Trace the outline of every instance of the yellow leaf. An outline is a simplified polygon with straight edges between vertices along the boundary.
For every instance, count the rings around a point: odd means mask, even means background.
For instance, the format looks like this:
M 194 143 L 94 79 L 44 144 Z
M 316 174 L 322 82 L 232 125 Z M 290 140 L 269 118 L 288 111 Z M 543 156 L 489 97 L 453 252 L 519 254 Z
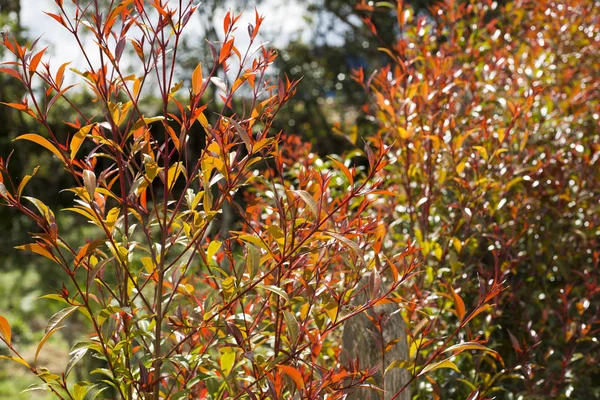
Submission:
M 407 139 L 411 137 L 411 133 L 407 130 L 405 128 L 398 126 L 400 127 L 397 127 L 398 132 L 401 139 Z
M 59 263 L 58 262 L 55 256 L 44 246 L 38 243 L 30 243 L 32 244 L 28 244 L 19 246 L 15 246 L 16 249 L 24 250 L 28 250 L 40 255 L 41 255 L 57 263 Z
M 0 359 L 8 359 L 14 361 L 23 365 L 28 368 L 30 368 L 30 365 L 23 359 L 18 357 L 12 356 L 6 356 L 0 355 Z
M 29 181 L 37 172 L 39 168 L 40 167 L 35 167 L 31 175 L 27 175 L 24 177 L 19 185 L 17 192 L 17 198 L 21 198 L 21 194 L 26 185 Z
M 236 354 L 233 348 L 227 346 L 218 350 L 221 354 L 220 365 L 224 375 L 227 376 L 229 375 L 235 363 L 236 358 Z
M 58 149 L 51 143 L 48 140 L 37 134 L 26 134 L 19 136 L 12 140 L 26 140 L 31 141 L 49 150 L 61 160 L 64 161 L 63 157 Z
M 167 187 L 170 191 L 172 189 L 175 182 L 176 181 L 183 170 L 183 164 L 182 162 L 178 162 L 170 166 L 167 175 Z
M 435 363 L 427 365 L 426 367 L 422 369 L 418 376 L 421 376 L 425 374 L 430 371 L 437 370 L 435 369 L 447 368 L 452 369 L 458 372 L 461 372 L 458 368 L 453 362 L 448 359 Z
M 475 342 L 464 342 L 449 347 L 449 348 L 445 349 L 444 352 L 452 352 L 450 351 L 461 352 L 467 350 L 480 350 L 482 351 L 495 353 L 497 352 L 493 350 L 488 348 L 487 347 Z
M 75 134 L 71 140 L 70 147 L 70 155 L 71 159 L 73 159 L 88 134 L 94 125 L 95 124 L 91 124 L 83 127 L 77 132 Z
M 112 230 L 113 227 L 120 214 L 120 209 L 116 207 L 113 207 L 108 213 L 105 221 L 104 221 L 106 225 L 109 230 Z
M 208 261 L 212 260 L 215 255 L 220 248 L 222 244 L 221 242 L 217 241 L 212 241 L 209 245 L 207 251 L 207 257 Z

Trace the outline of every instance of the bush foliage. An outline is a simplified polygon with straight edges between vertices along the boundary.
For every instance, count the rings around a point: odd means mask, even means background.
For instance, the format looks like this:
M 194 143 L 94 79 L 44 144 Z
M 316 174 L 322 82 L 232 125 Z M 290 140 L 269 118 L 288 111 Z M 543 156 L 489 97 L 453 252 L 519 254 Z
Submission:
M 65 80 L 68 64 L 51 68 L 42 51 L 5 35 L 2 43 L 14 57 L 0 71 L 21 83 L 27 96 L 5 104 L 27 115 L 40 130 L 17 137 L 45 148 L 70 178 L 73 186 L 51 196 L 73 196 L 73 205 L 62 210 L 93 226 L 82 236 L 69 235 L 52 208 L 27 188 L 37 169 L 17 180 L 9 171 L 10 156 L 0 159 L 0 195 L 5 205 L 21 212 L 38 225 L 31 242 L 17 247 L 49 260 L 65 282 L 61 291 L 42 296 L 63 305 L 50 319 L 33 357 L 23 356 L 9 319 L 0 315 L 1 358 L 21 364 L 41 381 L 29 390 L 43 390 L 63 399 L 120 398 L 261 398 L 342 398 L 355 387 L 372 387 L 373 397 L 396 398 L 409 387 L 420 398 L 600 398 L 593 381 L 600 379 L 598 252 L 600 188 L 599 83 L 600 3 L 589 1 L 514 1 L 502 7 L 491 1 L 445 1 L 421 16 L 402 2 L 361 2 L 356 6 L 374 36 L 378 36 L 377 20 L 387 16 L 395 22 L 395 44 L 379 48 L 388 65 L 375 71 L 356 70 L 353 76 L 370 100 L 362 108 L 373 133 L 360 138 L 356 129 L 334 131 L 348 140 L 351 151 L 321 159 L 298 137 L 273 130 L 274 120 L 301 83 L 273 74 L 276 52 L 255 42 L 264 18 L 256 11 L 246 33 L 231 10 L 223 20 L 223 41 L 206 44 L 213 58 L 199 63 L 183 82 L 175 81 L 182 32 L 198 6 L 191 2 L 125 0 L 103 8 L 75 1 L 71 9 L 58 0 L 58 12 L 47 14 L 74 35 L 88 64 L 83 71 L 71 70 L 93 95 L 94 108 L 74 102 Z M 404 368 L 411 378 L 394 393 L 383 393 L 372 384 L 378 369 L 361 367 L 360 359 L 342 364 L 341 331 L 352 317 L 383 304 L 395 304 L 406 325 L 390 343 L 381 341 L 385 314 L 374 319 L 373 343 L 384 355 L 397 341 L 408 340 L 408 360 L 393 360 L 385 370 Z M 48 338 L 76 321 L 90 333 L 72 347 L 65 370 L 50 370 L 37 359 Z M 100 53 L 95 63 L 82 43 L 83 31 L 91 32 Z M 56 129 L 51 114 L 55 107 L 71 110 L 61 115 L 70 132 Z M 121 57 L 128 50 L 140 61 L 135 73 L 127 72 Z M 237 48 L 241 35 L 248 36 L 248 48 Z M 142 99 L 158 96 L 154 109 Z

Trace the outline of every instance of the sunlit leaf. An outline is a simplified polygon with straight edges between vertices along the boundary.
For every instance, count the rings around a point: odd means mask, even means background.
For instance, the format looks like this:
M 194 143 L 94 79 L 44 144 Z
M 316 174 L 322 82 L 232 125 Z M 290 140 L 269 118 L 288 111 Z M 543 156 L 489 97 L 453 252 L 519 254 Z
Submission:
M 439 369 L 444 368 L 452 369 L 458 372 L 460 372 L 460 371 L 456 365 L 451 361 L 449 359 L 445 359 L 445 360 L 434 363 L 432 363 L 428 365 L 419 372 L 418 376 L 422 376 L 428 372 Z
M 303 389 L 304 389 L 304 380 L 302 375 L 300 371 L 290 366 L 279 364 L 277 364 L 277 368 L 284 372 L 287 375 L 294 381 L 298 390 Z
M 10 345 L 12 336 L 11 335 L 11 329 L 7 319 L 5 317 L 1 316 L 0 317 L 0 333 L 9 345 Z
M 59 150 L 51 143 L 43 137 L 37 134 L 23 134 L 12 140 L 26 140 L 31 141 L 49 150 L 60 159 L 64 161 L 62 156 Z

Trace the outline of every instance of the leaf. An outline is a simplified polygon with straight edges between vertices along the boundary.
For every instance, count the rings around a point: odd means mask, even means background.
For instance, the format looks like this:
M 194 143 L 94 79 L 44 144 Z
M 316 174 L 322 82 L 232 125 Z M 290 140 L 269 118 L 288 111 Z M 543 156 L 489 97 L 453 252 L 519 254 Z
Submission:
M 167 175 L 167 189 L 172 190 L 174 184 L 182 172 L 185 172 L 185 170 L 182 162 L 175 162 L 169 169 Z
M 223 80 L 217 77 L 211 77 L 210 80 L 214 85 L 222 91 L 226 93 L 227 91 L 227 87 Z
M 256 236 L 245 234 L 241 235 L 240 234 L 237 238 L 245 242 L 253 244 L 263 249 L 268 252 L 270 252 L 270 249 L 264 242 L 261 238 Z
M 26 366 L 24 367 L 30 368 L 30 365 L 23 359 L 19 357 L 13 356 L 8 356 L 0 355 L 0 359 L 6 359 L 14 361 L 20 364 Z
M 456 293 L 452 287 L 450 287 L 454 299 L 455 307 L 459 320 L 462 322 L 464 318 L 465 314 L 465 307 L 464 302 L 458 293 Z
M 45 334 L 47 334 L 52 330 L 67 317 L 79 308 L 79 306 L 71 306 L 73 307 L 68 307 L 58 312 L 51 317 L 46 326 L 45 330 Z
M 21 198 L 21 194 L 26 185 L 29 181 L 37 172 L 39 168 L 39 166 L 38 166 L 36 167 L 35 167 L 31 175 L 26 175 L 21 181 L 17 190 L 17 198 Z
M 72 138 L 69 146 L 70 148 L 70 156 L 72 160 L 81 146 L 83 142 L 95 124 L 90 124 L 85 126 L 78 130 Z
M 96 248 L 104 243 L 104 241 L 100 240 L 94 240 L 96 241 L 89 242 L 82 246 L 78 252 L 74 260 L 74 265 L 76 269 L 81 263 L 84 259 L 84 258 L 93 252 Z
M 304 201 L 311 211 L 316 218 L 319 218 L 319 209 L 317 203 L 309 192 L 302 190 L 294 190 L 294 194 L 295 193 Z
M 130 132 L 132 132 L 142 127 L 142 126 L 146 126 L 154 122 L 161 121 L 165 119 L 165 117 L 163 116 L 158 116 L 156 117 L 146 118 L 142 118 L 135 123 L 131 129 Z
M 26 140 L 31 141 L 49 150 L 61 160 L 65 161 L 64 160 L 60 152 L 53 144 L 43 137 L 37 134 L 23 134 L 12 140 Z
M 19 246 L 15 246 L 16 249 L 23 250 L 27 250 L 43 256 L 57 263 L 59 263 L 55 256 L 48 250 L 45 246 L 38 243 L 30 243 L 32 244 L 28 244 Z
M 0 317 L 0 333 L 4 339 L 9 345 L 11 342 L 11 329 L 7 319 L 5 317 L 1 316 Z
M 267 285 L 259 284 L 256 287 L 269 291 L 276 294 L 288 302 L 289 302 L 289 298 L 283 289 L 280 288 L 276 286 L 271 285 Z
M 89 382 L 79 382 L 74 385 L 72 392 L 73 392 L 74 400 L 84 400 L 86 395 L 90 389 L 92 389 L 95 385 Z
M 470 393 L 466 399 L 467 400 L 478 400 L 480 397 L 480 392 L 479 388 L 477 388 Z
M 385 371 L 386 373 L 391 369 L 396 368 L 400 368 L 408 370 L 411 374 L 414 372 L 415 366 L 413 362 L 405 360 L 394 360 L 386 367 Z
M 201 92 L 203 84 L 202 63 L 199 63 L 194 70 L 192 74 L 192 94 L 197 95 Z
M 230 40 L 224 43 L 221 49 L 219 57 L 219 64 L 221 64 L 230 55 L 234 41 L 234 39 L 230 39 Z
M 84 356 L 87 353 L 88 349 L 87 347 L 83 347 L 81 348 L 77 348 L 71 351 L 70 354 L 71 358 L 69 360 L 65 369 L 65 377 L 69 377 L 68 376 L 74 367 Z
M 43 55 L 47 48 L 48 47 L 46 47 L 33 56 L 30 62 L 29 67 L 29 72 L 33 74 L 36 70 L 41 60 Z
M 225 295 L 224 297 L 227 299 L 231 298 L 235 290 L 235 277 L 233 276 L 229 276 L 228 278 L 224 279 L 221 283 L 222 288 Z
M 83 171 L 83 178 L 84 186 L 86 190 L 90 196 L 90 198 L 94 198 L 94 194 L 96 189 L 97 184 L 96 179 L 94 172 L 87 169 Z
M 418 376 L 421 376 L 429 372 L 437 369 L 446 368 L 452 369 L 458 372 L 460 372 L 460 371 L 456 365 L 451 361 L 448 359 L 446 359 L 439 362 L 430 364 L 425 367 L 419 372 Z
M 476 342 L 464 342 L 451 346 L 444 350 L 444 352 L 452 352 L 450 351 L 461 352 L 467 350 L 478 350 L 495 353 L 497 352 L 493 350 Z
M 221 354 L 220 361 L 220 365 L 224 375 L 227 376 L 229 375 L 235 363 L 236 357 L 235 351 L 232 347 L 226 346 L 218 350 Z
M 218 241 L 212 241 L 209 245 L 207 251 L 207 258 L 209 262 L 210 262 L 221 247 L 222 243 Z
M 353 241 L 349 239 L 342 235 L 332 232 L 327 232 L 325 233 L 335 239 L 339 240 L 341 242 L 346 246 L 352 250 L 355 254 L 359 255 L 361 254 L 360 247 Z
M 234 120 L 230 118 L 224 117 L 227 121 L 233 125 L 237 132 L 244 142 L 247 150 L 250 153 L 252 150 L 252 141 L 248 133 L 239 123 Z
M 297 389 L 304 389 L 304 380 L 302 375 L 300 371 L 293 367 L 280 364 L 275 365 L 293 380 L 296 385 Z
M 50 337 L 56 332 L 61 329 L 65 327 L 66 326 L 61 326 L 53 329 L 46 333 L 38 345 L 35 355 L 34 360 L 34 365 L 37 364 L 37 359 L 41 350 L 43 346 Z
M 0 68 L 0 73 L 10 75 L 22 81 L 22 79 L 18 71 L 13 69 L 7 68 Z
M 293 313 L 289 311 L 284 311 L 284 316 L 290 335 L 291 343 L 292 345 L 296 343 L 298 336 L 298 327 L 299 325 Z
M 117 306 L 109 305 L 109 306 L 105 308 L 101 311 L 100 312 L 97 318 L 97 322 L 99 326 L 103 326 L 101 325 L 111 316 L 119 312 L 123 312 L 123 309 Z
M 484 311 L 489 309 L 493 307 L 489 304 L 484 304 L 473 311 L 468 317 L 464 323 L 466 324 L 467 323 L 474 318 L 479 314 Z
M 331 157 L 329 157 L 332 163 L 344 173 L 349 182 L 351 187 L 354 185 L 354 178 L 352 175 L 351 171 L 342 163 L 338 161 Z

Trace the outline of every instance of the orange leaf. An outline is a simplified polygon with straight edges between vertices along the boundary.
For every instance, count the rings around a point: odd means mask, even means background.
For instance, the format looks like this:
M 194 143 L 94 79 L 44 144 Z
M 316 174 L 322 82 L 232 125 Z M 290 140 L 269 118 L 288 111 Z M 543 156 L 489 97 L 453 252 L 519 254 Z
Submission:
M 353 186 L 354 182 L 354 179 L 351 172 L 350 171 L 344 164 L 330 157 L 331 162 L 344 173 L 350 183 L 350 186 Z
M 200 62 L 194 70 L 192 76 L 192 91 L 194 95 L 198 95 L 200 92 L 202 88 L 203 83 L 202 80 L 203 80 L 202 69 L 201 63 Z
M 304 380 L 302 375 L 301 372 L 294 368 L 293 367 L 280 364 L 278 364 L 277 367 L 292 379 L 295 383 L 297 388 L 300 389 L 304 389 Z
M 11 342 L 11 329 L 9 324 L 6 318 L 2 316 L 0 316 L 0 333 L 9 345 Z
M 225 42 L 221 50 L 219 57 L 219 64 L 223 62 L 230 54 L 233 46 L 234 39 L 230 39 L 229 41 Z
M 48 47 L 46 47 L 32 57 L 29 67 L 29 72 L 31 73 L 35 72 L 41 60 L 43 55 L 47 48 Z
M 458 293 L 455 292 L 453 288 L 449 288 L 452 290 L 452 293 L 454 300 L 456 311 L 460 321 L 464 320 L 465 312 L 465 307 L 464 302 Z

